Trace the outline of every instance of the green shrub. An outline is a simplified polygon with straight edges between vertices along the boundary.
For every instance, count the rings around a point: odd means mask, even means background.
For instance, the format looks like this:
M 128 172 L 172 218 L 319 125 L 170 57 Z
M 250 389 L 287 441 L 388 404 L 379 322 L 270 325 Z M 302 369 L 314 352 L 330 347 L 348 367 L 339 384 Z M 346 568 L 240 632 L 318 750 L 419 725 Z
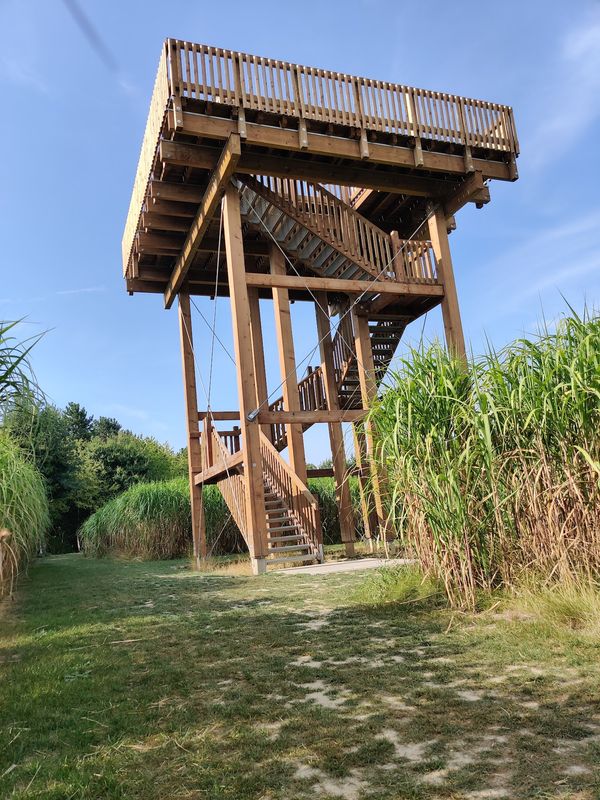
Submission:
M 0 429 L 0 531 L 6 530 L 11 533 L 10 537 L 3 536 L 0 540 L 0 596 L 10 590 L 17 571 L 42 547 L 49 520 L 47 497 L 43 479 L 32 463 L 24 456 L 17 443 L 12 440 L 4 430 Z
M 101 556 L 113 553 L 148 559 L 164 559 L 180 557 L 191 553 L 191 517 L 188 480 L 183 477 L 167 481 L 136 484 L 115 498 L 109 501 L 84 522 L 79 532 L 82 549 L 89 555 Z M 226 505 L 217 487 L 209 486 L 203 491 L 208 548 L 211 555 L 244 550 L 242 537 L 232 520 Z

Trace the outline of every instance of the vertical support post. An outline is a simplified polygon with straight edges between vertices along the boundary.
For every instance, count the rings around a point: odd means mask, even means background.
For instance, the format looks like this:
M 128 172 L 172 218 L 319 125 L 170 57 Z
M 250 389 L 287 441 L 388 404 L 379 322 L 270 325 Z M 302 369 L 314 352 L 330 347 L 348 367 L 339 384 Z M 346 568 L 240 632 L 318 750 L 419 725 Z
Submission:
M 284 410 L 289 411 L 300 411 L 300 404 L 298 391 L 295 356 L 288 289 L 274 287 L 272 291 L 277 341 L 279 354 L 280 370 L 283 382 L 283 392 Z M 297 424 L 288 424 L 286 428 L 287 440 L 291 466 L 303 483 L 307 483 L 307 472 L 302 427 Z M 270 252 L 270 267 L 272 275 L 285 275 L 284 255 L 274 243 Z
M 263 473 L 260 445 L 260 429 L 257 422 L 249 420 L 249 415 L 256 407 L 256 389 L 249 301 L 246 283 L 239 196 L 236 188 L 230 184 L 224 194 L 224 229 L 228 279 L 229 283 L 241 426 L 244 454 L 244 476 L 247 524 L 249 528 L 247 534 L 253 570 L 256 575 L 266 570 L 267 539 Z
M 357 364 L 361 395 L 363 408 L 370 408 L 377 395 L 377 389 L 375 369 L 368 323 L 368 318 L 353 309 L 351 313 L 354 332 Z M 364 432 L 367 456 L 370 468 L 374 503 L 379 528 L 384 533 L 386 541 L 394 537 L 387 527 L 387 520 L 382 501 L 382 488 L 383 480 L 374 456 L 374 447 L 371 423 L 367 420 L 364 424 Z
M 339 515 L 341 538 L 348 556 L 354 555 L 355 525 L 348 478 L 346 471 L 346 460 L 342 427 L 341 423 L 328 423 L 337 502 Z M 328 306 L 327 293 L 318 291 L 315 295 L 315 308 L 317 327 L 317 332 L 320 344 L 321 368 L 328 411 L 339 410 L 339 401 L 335 377 L 330 321 L 327 311 Z
M 374 509 L 370 507 L 367 489 L 367 480 L 365 474 L 367 460 L 365 435 L 361 423 L 354 423 L 352 426 L 356 466 L 359 472 L 358 478 L 361 509 L 364 531 L 364 535 L 368 542 L 370 552 L 373 552 L 374 548 L 373 539 L 377 536 L 378 530 L 378 520 Z
M 202 487 L 194 484 L 194 476 L 202 471 L 203 465 L 199 428 L 197 393 L 189 294 L 180 292 L 178 307 L 185 401 L 187 434 L 188 460 L 192 523 L 193 551 L 197 567 L 200 559 L 206 559 L 207 553 L 205 523 L 202 495 Z
M 268 396 L 262 329 L 259 300 L 258 289 L 254 287 L 248 287 L 248 295 L 251 326 L 251 330 L 254 370 L 256 382 L 256 408 L 260 407 L 267 402 Z M 262 429 L 268 439 L 272 442 L 272 430 L 271 425 L 263 425 Z
M 433 213 L 429 213 L 428 220 L 429 235 L 437 263 L 438 276 L 444 287 L 444 297 L 441 304 L 447 347 L 454 356 L 466 360 L 466 350 L 452 263 L 444 210 L 439 206 Z

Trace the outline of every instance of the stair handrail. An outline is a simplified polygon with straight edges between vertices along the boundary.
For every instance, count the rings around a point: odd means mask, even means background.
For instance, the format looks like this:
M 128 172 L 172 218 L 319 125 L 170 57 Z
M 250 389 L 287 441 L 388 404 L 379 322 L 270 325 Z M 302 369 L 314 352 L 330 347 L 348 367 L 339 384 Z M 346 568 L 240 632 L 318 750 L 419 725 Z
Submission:
M 260 445 L 262 460 L 263 472 L 275 491 L 281 495 L 293 518 L 303 531 L 314 554 L 320 557 L 322 549 L 322 532 L 320 514 L 317 500 L 300 478 L 282 457 L 264 433 L 260 430 Z
M 246 537 L 247 521 L 246 501 L 244 481 L 243 476 L 237 471 L 218 481 L 217 485 L 225 501 L 234 520 L 247 544 L 249 544 Z M 217 448 L 220 457 L 225 465 L 232 454 L 224 443 L 219 433 L 209 421 L 210 434 L 213 446 Z
M 326 189 L 320 184 L 302 179 L 255 175 L 243 177 L 242 182 L 257 194 L 273 204 L 301 224 L 309 228 L 336 250 L 378 280 L 395 279 L 392 267 L 392 241 L 391 236 Z

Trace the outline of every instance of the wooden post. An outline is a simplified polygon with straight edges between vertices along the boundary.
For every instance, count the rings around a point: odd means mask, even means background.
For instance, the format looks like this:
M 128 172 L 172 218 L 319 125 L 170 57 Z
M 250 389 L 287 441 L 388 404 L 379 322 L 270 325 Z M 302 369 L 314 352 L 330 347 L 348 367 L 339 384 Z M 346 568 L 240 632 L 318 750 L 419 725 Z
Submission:
M 341 423 L 328 423 L 329 435 L 332 454 L 332 462 L 336 491 L 336 499 L 339 511 L 341 538 L 348 556 L 354 556 L 355 524 L 347 472 L 343 433 Z M 335 378 L 330 321 L 327 311 L 328 305 L 327 294 L 323 292 L 315 293 L 315 308 L 318 338 L 320 343 L 321 367 L 328 411 L 338 410 L 340 406 Z
M 179 293 L 178 315 L 179 319 L 186 415 L 188 460 L 192 521 L 193 551 L 197 567 L 201 558 L 206 559 L 207 553 L 206 536 L 202 494 L 202 487 L 194 484 L 194 476 L 202 471 L 203 464 L 199 431 L 197 392 L 193 347 L 193 342 L 189 293 Z
M 246 283 L 239 195 L 237 189 L 229 184 L 224 196 L 224 230 L 227 266 L 230 295 L 238 388 L 241 427 L 244 455 L 244 476 L 246 507 L 247 531 L 253 570 L 256 575 L 266 570 L 267 537 L 262 464 L 260 445 L 260 429 L 257 421 L 250 420 L 249 415 L 256 410 L 256 387 L 249 302 Z
M 283 392 L 284 410 L 289 411 L 300 411 L 300 406 L 291 320 L 289 297 L 288 289 L 274 287 L 272 291 L 281 376 L 283 381 Z M 286 426 L 287 441 L 291 466 L 303 483 L 307 483 L 307 473 L 302 429 L 300 425 L 291 424 Z M 275 275 L 285 274 L 284 255 L 274 243 L 270 253 L 270 265 L 271 273 Z
M 466 350 L 456 288 L 447 231 L 445 211 L 439 206 L 434 212 L 429 214 L 428 221 L 429 234 L 437 263 L 438 276 L 444 287 L 444 296 L 441 304 L 447 347 L 452 354 L 462 359 L 466 359 Z
M 252 346 L 254 369 L 256 381 L 256 408 L 260 407 L 266 410 L 268 395 L 264 353 L 264 348 L 259 301 L 258 288 L 248 286 L 248 295 L 251 325 Z M 263 425 L 262 430 L 270 441 L 272 441 L 272 430 L 271 425 Z
M 359 313 L 353 307 L 352 314 L 357 364 L 363 408 L 370 408 L 377 395 L 377 387 L 374 363 L 368 321 L 367 317 Z M 364 424 L 364 432 L 367 458 L 369 463 L 374 504 L 379 528 L 384 533 L 386 540 L 393 538 L 392 532 L 388 529 L 387 520 L 382 501 L 381 492 L 383 481 L 381 473 L 375 458 L 371 423 L 367 420 Z
M 359 483 L 359 492 L 364 531 L 364 535 L 368 542 L 370 552 L 373 552 L 374 548 L 373 540 L 378 534 L 378 520 L 374 509 L 370 507 L 367 489 L 367 480 L 364 474 L 367 464 L 366 443 L 364 430 L 364 426 L 360 423 L 352 425 L 356 467 L 359 471 L 358 481 Z

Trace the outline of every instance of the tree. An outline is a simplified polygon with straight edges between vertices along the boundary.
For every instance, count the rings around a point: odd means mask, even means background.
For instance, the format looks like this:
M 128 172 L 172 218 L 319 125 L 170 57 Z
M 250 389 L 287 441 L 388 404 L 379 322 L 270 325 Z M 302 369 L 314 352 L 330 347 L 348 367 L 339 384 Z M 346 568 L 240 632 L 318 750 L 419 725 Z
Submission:
M 92 438 L 93 416 L 87 414 L 86 409 L 78 403 L 73 402 L 69 402 L 66 406 L 63 413 L 70 436 L 74 439 L 79 440 L 88 440 Z
M 178 463 L 172 449 L 151 438 L 142 437 L 126 432 L 121 432 L 117 435 L 106 439 L 94 438 L 83 447 L 83 459 L 85 463 L 85 473 L 94 475 L 97 482 L 97 496 L 93 499 L 95 508 L 136 483 L 147 481 L 164 480 L 176 476 L 178 472 Z
M 121 424 L 114 418 L 103 416 L 96 418 L 93 422 L 91 430 L 92 437 L 105 440 L 117 435 L 122 429 Z
M 79 499 L 82 488 L 79 458 L 75 441 L 71 435 L 69 423 L 62 412 L 54 406 L 47 405 L 40 408 L 34 405 L 21 404 L 8 415 L 5 422 L 6 428 L 23 450 L 32 454 L 36 466 L 44 478 L 48 495 L 51 528 L 48 537 L 48 551 L 61 552 L 75 548 L 76 530 L 89 510 L 81 507 Z

